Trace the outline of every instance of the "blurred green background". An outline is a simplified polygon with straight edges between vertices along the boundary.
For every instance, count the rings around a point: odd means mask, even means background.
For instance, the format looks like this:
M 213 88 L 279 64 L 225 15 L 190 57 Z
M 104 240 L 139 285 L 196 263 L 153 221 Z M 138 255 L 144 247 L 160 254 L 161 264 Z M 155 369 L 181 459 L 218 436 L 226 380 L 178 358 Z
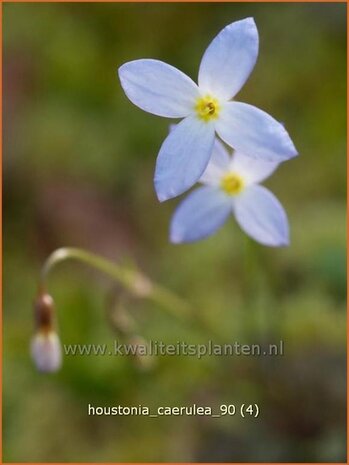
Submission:
M 4 367 L 4 461 L 226 461 L 345 462 L 346 260 L 346 5 L 333 3 L 235 4 L 5 4 L 3 22 L 4 104 Z M 151 57 L 169 62 L 196 79 L 201 56 L 210 41 L 226 24 L 253 15 L 260 33 L 260 55 L 254 72 L 236 99 L 258 106 L 285 123 L 301 156 L 281 166 L 267 184 L 287 209 L 291 228 L 291 247 L 284 249 L 267 249 L 246 240 L 232 219 L 213 237 L 197 244 L 174 246 L 168 242 L 168 224 L 178 199 L 159 205 L 154 194 L 152 180 L 155 158 L 171 121 L 142 112 L 125 98 L 115 73 L 119 65 L 133 59 Z M 164 341 L 206 342 L 209 336 L 216 342 L 275 342 L 284 339 L 284 357 L 215 357 L 209 358 L 163 357 L 147 372 L 125 357 L 65 357 L 62 371 L 51 376 L 37 373 L 30 359 L 28 347 L 33 330 L 32 307 L 41 263 L 53 249 L 65 245 L 84 247 L 124 264 L 137 263 L 150 277 L 187 299 L 212 328 L 212 334 L 200 330 L 199 324 L 187 325 L 166 314 L 161 307 L 131 300 L 128 304 L 143 337 Z M 106 303 L 120 292 L 108 279 L 79 265 L 63 263 L 50 278 L 50 290 L 56 302 L 61 339 L 65 343 L 111 343 L 116 336 L 106 317 Z M 98 405 L 210 405 L 257 402 L 262 410 L 258 419 L 185 417 L 146 418 L 138 417 L 87 417 L 87 404 Z

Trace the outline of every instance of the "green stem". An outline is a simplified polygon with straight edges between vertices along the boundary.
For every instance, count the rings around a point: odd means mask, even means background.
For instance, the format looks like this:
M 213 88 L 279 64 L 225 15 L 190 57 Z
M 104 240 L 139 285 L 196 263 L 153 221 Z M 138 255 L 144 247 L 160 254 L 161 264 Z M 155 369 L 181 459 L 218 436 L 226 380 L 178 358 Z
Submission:
M 259 299 L 260 286 L 259 279 L 259 273 L 256 252 L 256 247 L 250 238 L 246 237 L 244 239 L 245 244 L 244 253 L 245 300 L 245 336 L 249 341 L 253 341 L 258 335 L 260 327 L 259 314 L 259 308 L 260 304 Z
M 245 240 L 245 297 L 247 318 L 246 331 L 248 337 L 254 340 L 257 338 L 263 341 L 269 336 L 273 335 L 275 329 L 273 326 L 276 316 L 275 311 L 270 311 L 273 307 L 273 302 L 271 298 L 272 287 L 268 277 L 268 264 L 266 256 L 261 256 L 262 250 L 251 239 L 247 238 Z
M 186 302 L 168 290 L 154 283 L 139 271 L 122 267 L 102 257 L 84 250 L 76 248 L 65 247 L 56 250 L 48 257 L 43 266 L 41 273 L 41 278 L 40 287 L 45 289 L 45 285 L 49 272 L 59 263 L 66 260 L 76 260 L 84 263 L 106 274 L 118 282 L 129 291 L 138 297 L 148 299 L 153 302 L 159 304 L 170 313 L 181 319 L 191 317 L 191 313 L 190 308 Z

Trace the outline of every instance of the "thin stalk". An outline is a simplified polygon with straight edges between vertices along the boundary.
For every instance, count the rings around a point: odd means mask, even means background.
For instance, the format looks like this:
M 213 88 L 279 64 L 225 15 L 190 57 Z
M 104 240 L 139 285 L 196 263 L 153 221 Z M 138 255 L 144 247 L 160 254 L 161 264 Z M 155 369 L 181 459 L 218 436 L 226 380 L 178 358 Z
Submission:
M 43 266 L 41 271 L 40 288 L 45 289 L 48 276 L 52 269 L 59 263 L 68 260 L 74 260 L 85 263 L 91 267 L 104 273 L 119 283 L 126 289 L 138 297 L 147 299 L 155 303 L 160 305 L 171 314 L 181 319 L 193 316 L 189 305 L 183 300 L 167 289 L 151 281 L 143 274 L 137 270 L 122 267 L 100 256 L 78 248 L 64 247 L 56 250 L 48 257 Z

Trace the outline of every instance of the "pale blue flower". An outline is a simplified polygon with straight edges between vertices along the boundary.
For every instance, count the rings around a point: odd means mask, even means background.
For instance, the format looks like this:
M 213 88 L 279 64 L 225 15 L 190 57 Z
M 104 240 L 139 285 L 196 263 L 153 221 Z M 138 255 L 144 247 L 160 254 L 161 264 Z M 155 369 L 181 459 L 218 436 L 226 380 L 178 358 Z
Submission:
M 265 112 L 253 106 L 232 100 L 246 81 L 254 66 L 258 55 L 258 32 L 252 17 L 233 23 L 224 28 L 213 40 L 204 54 L 199 69 L 198 86 L 194 81 L 177 69 L 161 61 L 150 59 L 137 60 L 126 63 L 119 68 L 119 75 L 122 86 L 128 98 L 136 105 L 142 109 L 153 114 L 170 118 L 184 118 L 168 136 L 162 144 L 157 161 L 154 181 L 158 199 L 163 201 L 181 194 L 195 184 L 203 173 L 211 157 L 216 133 L 231 147 L 248 155 L 262 160 L 283 161 L 298 154 L 284 126 L 278 122 Z
M 220 141 L 216 139 L 211 160 L 200 181 L 205 185 L 192 191 L 176 210 L 171 221 L 170 238 L 172 243 L 192 242 L 209 236 L 222 226 L 230 214 L 234 215 L 237 222 L 245 233 L 261 244 L 275 247 L 289 245 L 289 232 L 287 216 L 281 204 L 269 190 L 258 184 L 272 174 L 277 167 L 279 163 L 256 159 L 235 151 L 232 157 Z

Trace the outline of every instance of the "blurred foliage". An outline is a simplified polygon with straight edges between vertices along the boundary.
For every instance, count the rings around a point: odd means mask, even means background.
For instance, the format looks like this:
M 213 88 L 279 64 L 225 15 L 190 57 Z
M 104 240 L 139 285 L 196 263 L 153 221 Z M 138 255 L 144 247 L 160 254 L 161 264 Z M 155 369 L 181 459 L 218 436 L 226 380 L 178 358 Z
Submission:
M 4 98 L 4 461 L 252 461 L 345 462 L 346 216 L 346 5 L 333 3 L 255 4 L 17 4 L 4 4 L 3 36 Z M 232 220 L 215 236 L 198 244 L 175 246 L 168 243 L 168 223 L 178 199 L 159 205 L 153 192 L 152 177 L 157 151 L 168 130 L 168 121 L 142 112 L 125 98 L 115 72 L 123 62 L 147 56 L 167 61 L 195 78 L 203 51 L 217 32 L 228 23 L 253 15 L 260 33 L 260 54 L 257 66 L 237 98 L 266 110 L 285 123 L 301 156 L 284 164 L 267 183 L 285 206 L 291 225 L 291 247 L 273 251 L 247 241 Z M 51 250 L 62 245 L 85 247 L 119 262 L 137 262 L 151 277 L 191 301 L 223 341 L 285 341 L 285 356 L 277 358 L 229 357 L 196 358 L 163 357 L 150 372 L 139 371 L 129 359 L 113 357 L 65 357 L 63 369 L 55 376 L 38 375 L 29 358 L 28 343 L 32 333 L 31 303 L 35 294 L 40 265 Z M 77 265 L 62 265 L 49 282 L 57 305 L 61 336 L 64 343 L 111 343 L 114 335 L 105 318 L 105 296 L 113 291 L 110 281 Z M 259 419 L 186 417 L 150 419 L 139 417 L 87 417 L 87 404 L 98 405 L 215 405 L 250 401 L 261 404 Z M 136 305 L 133 310 L 144 337 L 165 341 L 205 342 L 208 336 L 194 326 L 187 327 L 150 305 Z

